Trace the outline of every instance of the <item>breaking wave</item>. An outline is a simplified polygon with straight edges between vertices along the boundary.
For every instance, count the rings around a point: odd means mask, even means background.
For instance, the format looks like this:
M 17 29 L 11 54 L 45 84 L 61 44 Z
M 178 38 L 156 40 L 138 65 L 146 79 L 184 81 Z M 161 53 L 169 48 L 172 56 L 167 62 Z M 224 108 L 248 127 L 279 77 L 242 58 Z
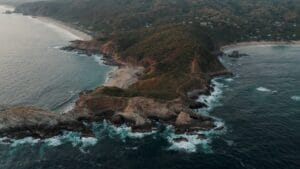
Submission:
M 196 101 L 203 103 L 204 103 L 208 106 L 206 107 L 204 107 L 198 110 L 201 113 L 208 115 L 211 110 L 218 106 L 221 106 L 220 100 L 222 97 L 223 92 L 223 88 L 227 86 L 222 83 L 217 81 L 221 79 L 222 78 L 215 78 L 217 79 L 213 79 L 211 83 L 212 83 L 213 90 L 210 95 L 203 95 L 199 96 L 198 100 Z
M 92 130 L 95 136 L 96 137 L 82 137 L 81 133 L 77 132 L 72 132 L 66 131 L 61 135 L 50 138 L 44 139 L 35 139 L 30 137 L 22 139 L 16 140 L 12 140 L 8 141 L 4 137 L 0 142 L 3 144 L 10 144 L 10 146 L 14 147 L 25 144 L 29 145 L 33 145 L 38 143 L 45 144 L 50 147 L 55 147 L 60 146 L 66 144 L 72 144 L 73 147 L 78 147 L 83 153 L 85 148 L 96 145 L 99 141 L 105 137 L 116 139 L 120 139 L 124 141 L 127 139 L 142 139 L 147 136 L 161 136 L 170 144 L 166 150 L 184 151 L 190 153 L 195 152 L 199 149 L 207 153 L 213 153 L 212 149 L 210 145 L 214 137 L 227 131 L 224 122 L 220 119 L 213 117 L 216 120 L 214 129 L 207 131 L 201 131 L 191 134 L 176 134 L 174 128 L 171 126 L 166 126 L 164 130 L 157 130 L 149 132 L 143 133 L 133 132 L 131 127 L 124 125 L 117 127 L 113 125 L 109 122 L 105 120 L 102 122 L 95 122 L 89 125 Z M 218 82 L 218 79 L 213 79 L 212 84 L 213 90 L 211 94 L 206 96 L 200 96 L 198 100 L 208 105 L 209 106 L 205 108 L 199 109 L 199 113 L 202 113 L 209 116 L 209 112 L 214 108 L 221 105 L 220 100 L 222 96 L 222 89 L 227 86 L 222 83 Z M 178 141 L 181 137 L 183 139 Z
M 300 96 L 292 96 L 291 99 L 295 101 L 300 101 Z
M 207 131 L 201 131 L 191 134 L 175 134 L 174 129 L 170 126 L 167 127 L 166 137 L 168 141 L 171 145 L 168 149 L 169 150 L 183 151 L 191 153 L 196 152 L 200 148 L 204 152 L 209 153 L 213 152 L 210 144 L 215 136 L 221 134 L 225 133 L 227 129 L 224 122 L 220 119 L 211 116 L 213 118 L 215 119 L 215 128 L 211 130 Z M 220 101 L 222 97 L 223 92 L 223 88 L 228 86 L 218 81 L 223 80 L 227 82 L 231 82 L 234 80 L 231 78 L 226 79 L 220 78 L 216 78 L 211 81 L 211 85 L 213 89 L 210 95 L 203 95 L 199 96 L 198 101 L 206 104 L 208 106 L 197 110 L 201 114 L 209 116 L 209 113 L 216 107 L 222 105 Z M 177 142 L 176 139 L 183 139 Z
M 256 88 L 257 91 L 264 92 L 269 92 L 276 93 L 277 91 L 276 90 L 272 90 L 264 87 L 260 87 Z

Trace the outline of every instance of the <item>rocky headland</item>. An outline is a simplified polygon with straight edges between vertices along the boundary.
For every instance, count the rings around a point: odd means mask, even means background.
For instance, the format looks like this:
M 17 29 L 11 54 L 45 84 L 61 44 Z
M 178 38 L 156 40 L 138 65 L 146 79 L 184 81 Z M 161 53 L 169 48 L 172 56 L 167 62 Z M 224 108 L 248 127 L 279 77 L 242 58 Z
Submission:
M 112 37 L 110 40 L 106 41 L 93 40 L 89 41 L 73 41 L 70 46 L 63 48 L 66 50 L 73 50 L 87 54 L 102 54 L 107 64 L 118 66 L 108 81 L 102 86 L 92 91 L 85 91 L 81 92 L 80 96 L 73 110 L 62 114 L 31 107 L 24 107 L 2 108 L 0 112 L 0 120 L 1 124 L 0 135 L 15 138 L 22 138 L 28 136 L 39 138 L 46 138 L 61 134 L 64 130 L 73 131 L 79 131 L 86 135 L 91 135 L 92 133 L 89 128 L 85 126 L 83 122 L 89 122 L 105 120 L 109 121 L 114 125 L 119 126 L 125 124 L 131 127 L 133 132 L 148 132 L 156 129 L 158 124 L 173 125 L 177 134 L 187 133 L 191 133 L 216 129 L 215 120 L 210 117 L 202 115 L 192 110 L 207 106 L 203 103 L 197 102 L 198 96 L 203 94 L 209 95 L 211 90 L 210 81 L 214 76 L 229 74 L 229 73 L 218 60 L 216 56 L 205 50 L 195 44 L 189 44 L 192 46 L 184 46 L 180 43 L 173 44 L 173 49 L 161 54 L 145 53 L 145 56 L 141 57 L 136 54 L 130 54 L 120 48 L 119 38 Z M 179 40 L 183 40 L 191 37 L 184 36 Z M 142 44 L 142 47 L 148 48 L 147 44 Z
M 65 1 L 53 0 L 55 1 L 29 3 L 18 6 L 15 11 L 27 15 L 48 17 L 60 20 L 91 34 L 94 38 L 86 41 L 80 40 L 74 41 L 63 50 L 75 51 L 89 55 L 102 54 L 106 64 L 113 65 L 119 67 L 110 76 L 110 80 L 103 85 L 92 91 L 83 91 L 80 96 L 73 110 L 63 114 L 56 113 L 34 108 L 11 108 L 1 110 L 0 120 L 3 125 L 0 129 L 0 136 L 23 136 L 49 137 L 65 130 L 76 130 L 91 134 L 82 122 L 100 121 L 106 119 L 116 126 L 126 124 L 132 127 L 133 131 L 140 132 L 155 130 L 158 124 L 173 125 L 177 133 L 193 133 L 197 131 L 221 129 L 216 126 L 213 118 L 205 116 L 193 110 L 208 106 L 197 101 L 199 95 L 209 95 L 212 90 L 211 79 L 217 76 L 230 74 L 218 59 L 221 47 L 227 44 L 234 44 L 247 41 L 296 41 L 299 30 L 298 12 L 289 7 L 288 2 L 280 1 L 278 7 L 273 5 L 272 2 L 260 3 L 256 6 L 249 0 L 242 2 L 236 0 L 235 3 L 240 5 L 234 6 L 229 2 L 183 0 L 173 1 L 145 1 L 135 0 L 128 3 L 115 0 L 79 0 Z M 241 57 L 240 53 L 236 51 L 230 56 Z M 279 18 L 276 10 L 285 17 Z M 257 29 L 253 30 L 253 25 L 257 25 Z M 296 1 L 291 3 L 297 5 Z

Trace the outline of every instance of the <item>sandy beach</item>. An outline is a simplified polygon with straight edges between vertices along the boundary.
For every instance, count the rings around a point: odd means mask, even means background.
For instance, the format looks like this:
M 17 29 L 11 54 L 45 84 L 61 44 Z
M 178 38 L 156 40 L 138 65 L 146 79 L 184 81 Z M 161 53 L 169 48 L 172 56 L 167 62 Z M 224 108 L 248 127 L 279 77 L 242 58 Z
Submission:
M 79 30 L 75 28 L 71 25 L 58 20 L 53 19 L 48 17 L 42 17 L 38 16 L 40 17 L 33 17 L 35 18 L 42 22 L 49 23 L 55 26 L 65 30 L 74 35 L 76 35 L 73 37 L 78 37 L 75 39 L 79 40 L 82 40 L 87 41 L 92 40 L 92 36 L 91 36 L 86 33 Z
M 134 83 L 137 82 L 139 77 L 143 74 L 144 68 L 142 67 L 133 67 L 128 66 L 124 67 L 116 67 L 113 71 L 109 73 L 107 80 L 104 84 L 104 86 L 112 86 L 121 88 L 125 89 L 127 88 Z
M 65 31 L 72 35 L 72 36 L 74 39 L 75 40 L 83 40 L 85 41 L 92 40 L 93 37 L 88 34 L 84 32 L 79 30 L 70 24 L 65 23 L 61 21 L 47 17 L 43 17 L 39 16 L 35 17 L 30 16 L 31 18 L 39 20 L 41 22 L 48 24 L 48 26 L 54 28 L 54 29 L 57 28 Z M 6 13 L 4 12 L 8 11 L 13 12 L 15 9 L 15 7 L 7 5 L 1 4 L 0 5 L 0 12 Z
M 300 45 L 300 41 L 252 41 L 250 42 L 243 42 L 231 44 L 223 46 L 220 49 L 221 51 L 226 52 L 226 51 L 236 49 L 241 47 L 252 46 L 268 46 L 285 45 Z
M 127 88 L 134 83 L 138 81 L 138 79 L 145 69 L 142 67 L 124 66 L 120 66 L 122 67 L 116 67 L 107 75 L 107 79 L 105 83 L 102 85 L 107 86 L 112 86 L 121 88 L 125 89 Z M 89 35 L 61 21 L 46 17 L 37 17 L 35 18 L 41 21 L 41 22 L 50 23 L 58 27 L 63 29 L 76 36 L 78 40 L 83 40 L 85 41 L 92 40 L 92 36 Z
M 107 75 L 107 79 L 105 83 L 102 85 L 107 86 L 113 86 L 121 88 L 127 88 L 132 84 L 138 81 L 139 76 L 143 73 L 144 69 L 143 67 L 123 66 L 121 67 L 116 67 Z M 29 16 L 33 19 L 35 19 L 45 24 L 54 29 L 61 31 L 66 31 L 64 32 L 70 34 L 73 39 L 76 40 L 80 40 L 87 41 L 92 40 L 93 37 L 84 32 L 81 31 L 77 29 L 71 25 L 58 20 L 53 19 L 48 17 L 35 17 Z M 13 11 L 14 7 L 7 6 L 3 6 L 1 5 L 0 7 L 5 8 L 3 9 Z

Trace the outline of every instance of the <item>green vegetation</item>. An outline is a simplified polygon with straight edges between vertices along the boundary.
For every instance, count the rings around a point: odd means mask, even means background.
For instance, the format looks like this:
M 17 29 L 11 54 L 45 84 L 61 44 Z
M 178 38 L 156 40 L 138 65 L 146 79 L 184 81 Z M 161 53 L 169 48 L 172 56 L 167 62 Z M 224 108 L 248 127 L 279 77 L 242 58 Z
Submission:
M 144 76 L 127 90 L 115 88 L 105 88 L 98 94 L 102 94 L 120 97 L 127 97 L 142 96 L 168 100 L 180 97 L 184 97 L 187 90 L 208 88 L 209 75 L 227 71 L 217 58 L 210 53 L 225 44 L 242 41 L 277 40 L 298 40 L 300 33 L 300 5 L 299 0 L 186 0 L 71 0 L 53 0 L 48 2 L 27 3 L 16 8 L 16 11 L 31 15 L 40 15 L 55 18 L 72 24 L 94 35 L 97 44 L 106 44 L 110 41 L 112 50 L 117 53 L 122 61 L 130 64 L 142 66 L 146 68 Z
M 126 90 L 116 87 L 104 87 L 99 91 L 97 91 L 91 95 L 94 95 L 92 96 L 105 95 L 117 97 L 135 97 L 140 96 L 152 98 L 163 100 L 169 100 L 174 99 L 178 96 L 174 95 L 173 95 L 169 92 L 164 92 L 156 90 L 157 91 L 140 91 L 132 89 L 128 89 Z
M 207 35 L 209 35 L 216 45 L 238 41 L 261 40 L 292 40 L 299 39 L 300 11 L 300 4 L 298 0 L 203 0 L 84 0 L 53 0 L 49 2 L 28 3 L 18 7 L 18 11 L 27 14 L 48 16 L 69 22 L 92 32 L 96 35 L 101 35 L 104 33 L 131 31 L 145 28 L 156 27 L 160 25 L 172 24 L 181 25 L 199 25 Z

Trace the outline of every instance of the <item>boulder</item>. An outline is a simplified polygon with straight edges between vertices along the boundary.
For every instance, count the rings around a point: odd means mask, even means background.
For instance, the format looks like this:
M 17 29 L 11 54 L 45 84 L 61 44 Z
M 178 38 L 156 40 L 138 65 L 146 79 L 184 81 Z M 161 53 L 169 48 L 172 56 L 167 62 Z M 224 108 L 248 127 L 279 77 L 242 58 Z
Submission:
M 177 117 L 175 124 L 178 126 L 187 125 L 191 123 L 192 119 L 189 114 L 184 112 L 180 112 L 180 113 Z

